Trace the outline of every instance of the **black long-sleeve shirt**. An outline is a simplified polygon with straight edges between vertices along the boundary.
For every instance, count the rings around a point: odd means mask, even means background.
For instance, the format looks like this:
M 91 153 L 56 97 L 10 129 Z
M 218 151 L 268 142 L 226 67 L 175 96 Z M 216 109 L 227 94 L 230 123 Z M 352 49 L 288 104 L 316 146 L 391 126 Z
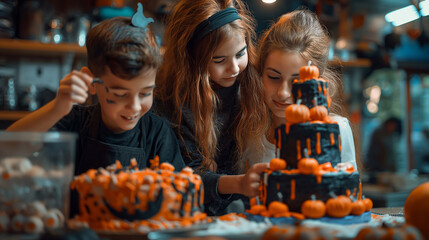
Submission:
M 76 165 L 75 174 L 81 174 L 91 168 L 106 167 L 117 160 L 121 161 L 124 166 L 128 166 L 130 159 L 126 158 L 124 159 L 117 155 L 107 156 L 110 159 L 99 159 L 99 163 L 105 163 L 99 166 L 94 163 L 86 162 L 82 159 L 86 152 L 94 150 L 87 148 L 86 139 L 90 132 L 94 132 L 94 138 L 98 141 L 111 145 L 123 147 L 122 153 L 126 156 L 128 152 L 128 148 L 140 148 L 144 153 L 142 158 L 136 156 L 139 168 L 143 168 L 150 167 L 149 160 L 158 155 L 161 162 L 169 162 L 179 171 L 185 166 L 183 162 L 176 138 L 167 121 L 154 114 L 150 111 L 143 115 L 135 127 L 131 130 L 120 133 L 113 133 L 102 123 L 101 119 L 100 106 L 98 104 L 89 106 L 76 105 L 69 114 L 56 123 L 52 130 L 66 131 L 78 133 L 78 139 L 76 147 Z M 90 159 L 95 161 L 96 159 Z
M 229 195 L 218 194 L 217 190 L 219 179 L 222 175 L 235 175 L 239 173 L 234 169 L 235 159 L 235 153 L 237 146 L 235 136 L 235 128 L 234 120 L 240 110 L 239 91 L 239 85 L 237 81 L 233 86 L 225 88 L 214 89 L 220 101 L 218 109 L 215 116 L 215 123 L 218 127 L 217 140 L 217 154 L 215 160 L 217 167 L 216 172 L 206 170 L 200 173 L 203 181 L 205 194 L 204 199 L 205 212 L 209 215 L 221 215 L 226 213 L 226 208 L 230 202 L 241 197 L 237 194 Z M 196 169 L 201 166 L 203 158 L 201 154 L 198 150 L 198 144 L 194 134 L 195 128 L 193 116 L 189 107 L 182 108 L 182 121 L 180 126 L 172 122 L 173 117 L 173 113 L 172 104 L 163 104 L 157 100 L 154 108 L 154 112 L 168 119 L 172 123 L 172 127 L 178 137 L 180 147 L 185 164 L 191 168 Z M 179 131 L 183 139 L 179 138 Z

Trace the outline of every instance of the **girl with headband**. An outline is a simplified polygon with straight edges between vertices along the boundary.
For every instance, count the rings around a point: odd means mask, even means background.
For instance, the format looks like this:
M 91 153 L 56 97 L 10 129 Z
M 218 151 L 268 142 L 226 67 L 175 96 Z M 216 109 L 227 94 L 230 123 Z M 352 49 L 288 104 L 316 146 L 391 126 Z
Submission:
M 268 167 L 266 163 L 257 164 L 244 171 L 239 170 L 240 160 L 244 149 L 249 145 L 262 147 L 262 136 L 268 130 L 264 127 L 268 117 L 263 100 L 263 87 L 255 68 L 254 21 L 241 1 L 225 0 L 181 0 L 175 6 L 165 32 L 165 38 L 167 42 L 163 65 L 159 71 L 155 93 L 156 101 L 154 107 L 155 111 L 169 120 L 178 138 L 185 163 L 199 172 L 203 179 L 205 191 L 204 197 L 205 211 L 210 215 L 222 215 L 232 210 L 238 213 L 239 209 L 232 209 L 230 203 L 244 196 L 252 197 L 257 195 L 261 172 Z
M 261 151 L 255 152 L 255 148 L 249 147 L 243 155 L 245 159 L 249 160 L 249 165 L 260 162 L 268 162 L 275 157 L 274 132 L 275 128 L 286 122 L 285 115 L 286 108 L 293 103 L 292 88 L 292 83 L 301 67 L 307 65 L 309 61 L 320 70 L 321 76 L 329 81 L 329 94 L 332 99 L 330 110 L 330 116 L 338 123 L 341 137 L 341 157 L 343 166 L 348 166 L 353 165 L 354 169 L 358 169 L 355 152 L 354 136 L 357 136 L 353 132 L 343 107 L 343 87 L 340 77 L 328 66 L 328 55 L 330 39 L 326 30 L 320 22 L 315 14 L 308 10 L 296 10 L 281 16 L 276 23 L 271 26 L 260 38 L 258 56 L 258 71 L 262 79 L 264 87 L 265 101 L 270 111 L 271 122 L 267 136 L 263 138 L 264 144 L 264 151 L 261 156 Z

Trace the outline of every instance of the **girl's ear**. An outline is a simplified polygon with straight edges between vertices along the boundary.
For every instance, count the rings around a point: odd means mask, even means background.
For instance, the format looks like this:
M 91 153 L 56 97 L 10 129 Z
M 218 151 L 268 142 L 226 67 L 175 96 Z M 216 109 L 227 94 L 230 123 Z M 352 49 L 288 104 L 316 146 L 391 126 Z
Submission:
M 91 71 L 88 67 L 82 67 L 81 69 L 81 73 L 82 72 L 89 75 L 89 76 L 94 77 L 94 76 Z M 90 94 L 95 95 L 96 93 L 95 89 L 95 85 L 94 84 L 91 84 L 88 86 L 88 90 Z

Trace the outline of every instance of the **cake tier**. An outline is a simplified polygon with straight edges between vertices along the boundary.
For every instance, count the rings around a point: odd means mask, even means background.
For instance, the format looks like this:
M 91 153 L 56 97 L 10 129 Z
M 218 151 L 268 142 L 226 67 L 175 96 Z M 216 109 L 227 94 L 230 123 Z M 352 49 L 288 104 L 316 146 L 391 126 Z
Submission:
M 326 107 L 329 112 L 328 101 L 328 83 L 323 80 L 317 80 L 313 79 L 311 80 L 307 80 L 303 82 L 294 82 L 292 86 L 292 93 L 295 103 L 299 98 L 303 102 L 299 103 L 308 106 L 306 107 L 312 108 L 315 104 L 314 99 L 317 98 L 317 105 L 321 105 Z
M 148 169 L 141 170 L 128 168 L 110 171 L 101 168 L 97 170 L 92 169 L 76 177 L 73 181 L 71 187 L 79 192 L 80 199 L 79 203 L 80 211 L 79 219 L 88 222 L 91 227 L 95 229 L 120 228 L 120 224 L 117 226 L 107 226 L 112 220 L 119 221 L 125 221 L 129 223 L 136 222 L 142 225 L 154 227 L 154 222 L 159 221 L 161 228 L 162 222 L 171 221 L 178 221 L 187 220 L 182 224 L 187 224 L 204 219 L 203 208 L 203 197 L 204 193 L 202 181 L 199 175 L 193 173 L 192 169 L 186 167 L 180 172 L 174 172 L 174 167 L 166 163 L 162 163 L 160 168 L 154 170 Z
M 316 159 L 320 164 L 331 162 L 332 166 L 334 167 L 341 162 L 341 156 L 340 152 L 341 148 L 341 142 L 338 124 L 312 123 L 305 123 L 290 125 L 288 130 L 285 125 L 282 125 L 276 129 L 275 134 L 276 144 L 280 150 L 280 158 L 284 159 L 287 163 L 287 169 L 296 169 L 298 160 L 308 155 L 308 157 Z
M 326 203 L 328 199 L 333 198 L 330 194 L 331 192 L 338 196 L 341 195 L 358 194 L 360 180 L 358 172 L 349 173 L 340 171 L 322 174 L 320 184 L 317 180 L 316 175 L 288 174 L 280 171 L 276 171 L 269 174 L 264 172 L 263 180 L 262 195 L 264 204 L 267 206 L 273 201 L 279 201 L 279 193 L 281 193 L 282 201 L 289 207 L 289 211 L 297 212 L 301 212 L 301 206 L 304 201 L 311 199 L 311 195 L 315 195 L 316 199 L 321 200 Z

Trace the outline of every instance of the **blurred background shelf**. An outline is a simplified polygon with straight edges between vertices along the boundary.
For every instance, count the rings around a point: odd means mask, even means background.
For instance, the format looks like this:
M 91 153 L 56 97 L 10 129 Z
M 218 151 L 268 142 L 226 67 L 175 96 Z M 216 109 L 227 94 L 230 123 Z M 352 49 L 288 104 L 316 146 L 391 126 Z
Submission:
M 76 44 L 66 43 L 52 44 L 54 43 L 45 43 L 34 41 L 29 40 L 11 39 L 0 39 L 0 52 L 5 55 L 22 56 L 41 56 L 39 57 L 48 56 L 53 57 L 57 56 L 60 57 L 69 54 L 73 54 L 77 57 L 82 57 L 86 56 L 86 49 Z
M 340 67 L 351 67 L 366 68 L 371 66 L 371 62 L 370 59 L 360 58 L 356 58 L 358 59 L 354 59 L 346 61 L 345 61 L 338 59 L 330 60 L 329 63 L 331 66 Z
M 29 113 L 31 112 L 29 111 L 6 111 L 2 110 L 4 111 L 0 111 L 0 120 L 4 120 L 15 121 L 23 117 Z

